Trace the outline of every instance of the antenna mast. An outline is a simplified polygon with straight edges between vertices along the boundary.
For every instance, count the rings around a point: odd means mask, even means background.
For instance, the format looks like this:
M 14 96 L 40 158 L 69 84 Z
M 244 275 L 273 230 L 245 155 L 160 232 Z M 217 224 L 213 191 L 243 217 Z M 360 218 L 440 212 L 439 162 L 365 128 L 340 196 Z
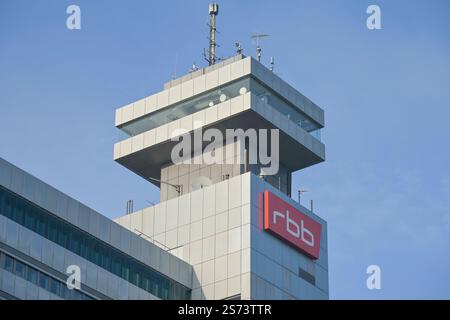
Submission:
M 219 10 L 219 6 L 215 3 L 211 3 L 209 6 L 210 24 L 210 38 L 209 55 L 209 59 L 208 61 L 210 66 L 215 64 L 216 56 L 215 54 L 216 42 L 215 38 L 216 34 L 216 17 L 218 14 Z
M 255 39 L 257 48 L 256 47 L 257 55 L 257 59 L 260 63 L 261 59 L 261 51 L 260 42 L 261 38 L 267 37 L 269 36 L 268 34 L 260 33 L 256 33 L 251 36 L 252 39 Z

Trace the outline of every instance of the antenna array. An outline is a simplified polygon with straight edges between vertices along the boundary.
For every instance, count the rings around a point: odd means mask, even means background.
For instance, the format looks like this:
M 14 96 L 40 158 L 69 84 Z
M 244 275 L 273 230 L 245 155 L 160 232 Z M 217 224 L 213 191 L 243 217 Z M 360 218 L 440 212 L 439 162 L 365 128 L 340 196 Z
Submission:
M 210 21 L 209 25 L 210 29 L 209 42 L 209 50 L 208 55 L 204 51 L 204 56 L 205 60 L 209 63 L 210 66 L 215 64 L 216 60 L 215 49 L 217 45 L 216 42 L 216 16 L 218 15 L 219 11 L 219 7 L 217 3 L 211 3 L 209 6 L 209 11 Z

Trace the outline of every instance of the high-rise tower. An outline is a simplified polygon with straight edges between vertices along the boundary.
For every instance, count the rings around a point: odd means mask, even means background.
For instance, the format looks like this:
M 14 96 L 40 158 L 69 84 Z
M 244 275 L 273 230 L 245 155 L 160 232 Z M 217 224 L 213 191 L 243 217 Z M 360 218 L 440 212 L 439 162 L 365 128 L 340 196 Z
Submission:
M 160 188 L 160 203 L 116 219 L 119 223 L 194 266 L 192 299 L 328 299 L 327 225 L 325 221 L 309 210 L 291 199 L 291 179 L 292 173 L 325 160 L 325 148 L 320 139 L 320 131 L 324 125 L 324 111 L 255 59 L 239 54 L 231 58 L 193 72 L 165 84 L 161 91 L 116 110 L 116 126 L 128 136 L 114 145 L 114 160 Z M 190 149 L 179 153 L 181 141 L 189 142 Z M 267 146 L 270 163 L 259 157 Z M 183 162 L 173 161 L 176 155 L 182 155 Z M 236 132 L 244 133 L 230 138 Z M 269 138 L 265 146 L 264 135 Z

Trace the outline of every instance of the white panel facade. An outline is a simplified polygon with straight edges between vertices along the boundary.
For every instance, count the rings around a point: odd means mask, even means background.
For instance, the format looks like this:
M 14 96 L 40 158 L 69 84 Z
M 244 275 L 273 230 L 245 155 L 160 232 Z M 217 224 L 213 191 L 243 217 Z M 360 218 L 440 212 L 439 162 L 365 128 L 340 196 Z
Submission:
M 237 295 L 244 299 L 328 299 L 327 251 L 326 222 L 318 217 L 251 173 L 246 173 L 167 201 L 134 213 L 130 214 L 131 220 L 142 221 L 140 229 L 155 230 L 153 236 L 149 234 L 149 239 L 192 265 L 194 272 L 192 286 L 192 299 L 223 299 Z M 321 256 L 319 260 L 314 261 L 263 230 L 261 224 L 261 210 L 258 197 L 265 189 L 270 191 L 322 224 Z M 299 277 L 299 266 L 315 275 L 316 285 L 311 284 Z M 124 216 L 117 219 L 118 223 L 128 227 L 125 223 L 128 218 Z M 177 211 L 177 219 L 174 213 L 166 211 L 169 207 Z

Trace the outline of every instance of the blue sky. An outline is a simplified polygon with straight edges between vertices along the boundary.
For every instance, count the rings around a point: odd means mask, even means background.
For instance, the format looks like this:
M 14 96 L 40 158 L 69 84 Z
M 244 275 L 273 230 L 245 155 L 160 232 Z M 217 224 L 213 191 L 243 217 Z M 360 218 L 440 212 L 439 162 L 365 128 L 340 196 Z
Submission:
M 254 32 L 264 32 L 272 35 L 263 42 L 263 62 L 267 64 L 271 55 L 276 59 L 275 72 L 323 108 L 326 113 L 326 126 L 321 138 L 326 144 L 327 162 L 294 174 L 293 189 L 306 188 L 312 191 L 304 195 L 305 204 L 314 198 L 315 210 L 329 222 L 329 258 L 331 299 L 450 298 L 450 26 L 448 1 L 368 1 L 360 0 L 332 1 L 229 1 L 220 1 L 218 54 L 223 57 L 233 55 L 235 41 L 241 41 L 246 55 L 254 54 L 255 49 L 249 36 Z M 119 138 L 113 124 L 115 108 L 156 92 L 174 75 L 183 75 L 194 62 L 203 66 L 202 51 L 207 45 L 207 1 L 48 1 L 0 0 L 0 156 L 111 218 L 124 213 L 126 199 L 134 199 L 138 208 L 158 201 L 158 190 L 112 160 L 113 143 Z M 66 28 L 66 7 L 71 4 L 80 5 L 82 14 L 82 30 L 70 31 Z M 382 30 L 369 31 L 366 27 L 366 9 L 369 4 L 379 4 L 382 14 Z M 380 265 L 382 273 L 382 290 L 366 289 L 366 267 L 371 264 Z

